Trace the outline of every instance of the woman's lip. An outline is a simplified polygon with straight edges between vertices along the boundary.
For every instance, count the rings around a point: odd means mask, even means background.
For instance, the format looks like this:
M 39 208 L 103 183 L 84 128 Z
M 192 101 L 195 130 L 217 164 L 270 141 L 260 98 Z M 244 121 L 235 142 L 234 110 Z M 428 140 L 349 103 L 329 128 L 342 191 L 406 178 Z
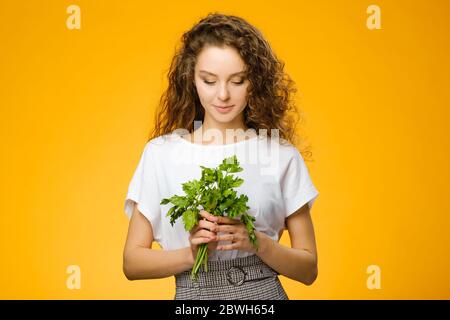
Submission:
M 224 114 L 231 112 L 231 111 L 234 106 L 235 105 L 224 107 L 220 107 L 213 105 L 216 107 L 217 111 L 218 112 Z
M 234 105 L 226 106 L 220 106 L 214 105 L 215 107 L 220 108 L 229 108 L 233 106 Z

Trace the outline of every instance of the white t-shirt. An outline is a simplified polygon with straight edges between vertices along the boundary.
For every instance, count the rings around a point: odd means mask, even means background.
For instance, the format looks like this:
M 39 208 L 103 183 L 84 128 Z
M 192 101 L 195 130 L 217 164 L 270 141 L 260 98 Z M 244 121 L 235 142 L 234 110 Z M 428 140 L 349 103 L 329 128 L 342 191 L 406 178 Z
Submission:
M 181 216 L 172 227 L 170 220 L 166 215 L 172 204 L 160 205 L 161 200 L 176 195 L 185 196 L 181 183 L 201 178 L 201 166 L 215 168 L 226 158 L 235 154 L 243 171 L 232 174 L 245 180 L 240 186 L 235 188 L 237 195 L 244 194 L 248 196 L 247 206 L 251 208 L 246 212 L 256 218 L 254 225 L 257 230 L 266 234 L 274 240 L 278 242 L 280 231 L 286 228 L 285 219 L 307 203 L 311 207 L 319 193 L 313 184 L 303 159 L 297 148 L 291 144 L 284 145 L 269 137 L 257 136 L 236 143 L 217 145 L 204 145 L 190 142 L 176 133 L 171 133 L 153 139 L 147 142 L 141 155 L 140 160 L 129 185 L 124 210 L 130 219 L 136 202 L 139 210 L 151 223 L 155 240 L 165 250 L 169 250 L 189 247 L 189 232 L 184 229 L 184 225 Z M 222 260 L 250 256 L 249 252 L 234 250 L 216 251 L 210 256 L 208 260 Z M 220 241 L 219 244 L 229 244 L 229 241 Z

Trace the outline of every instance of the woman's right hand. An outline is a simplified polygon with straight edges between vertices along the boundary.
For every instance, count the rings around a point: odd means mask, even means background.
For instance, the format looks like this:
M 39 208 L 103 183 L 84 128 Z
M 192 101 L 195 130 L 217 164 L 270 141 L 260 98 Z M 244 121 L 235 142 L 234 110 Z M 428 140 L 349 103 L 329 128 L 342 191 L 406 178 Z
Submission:
M 202 209 L 199 213 L 202 218 L 204 219 L 200 219 L 197 225 L 190 231 L 190 235 L 189 239 L 191 248 L 192 256 L 192 264 L 195 262 L 199 245 L 204 243 L 208 243 L 208 255 L 217 248 L 217 226 L 218 217 L 215 216 L 203 210 Z

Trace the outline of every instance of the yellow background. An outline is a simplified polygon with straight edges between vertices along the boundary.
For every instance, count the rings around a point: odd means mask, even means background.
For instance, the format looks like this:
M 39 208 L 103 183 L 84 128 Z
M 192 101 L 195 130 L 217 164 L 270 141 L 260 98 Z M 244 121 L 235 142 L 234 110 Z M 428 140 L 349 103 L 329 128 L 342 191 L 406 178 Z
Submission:
M 449 91 L 450 85 L 448 1 L 365 1 L 359 0 L 309 1 L 104 1 L 0 1 L 0 60 L 1 152 L 0 299 L 173 299 L 174 278 L 129 282 L 122 273 L 122 252 L 128 225 L 123 209 L 126 192 L 152 124 L 155 107 L 166 84 L 165 75 L 180 35 L 210 11 L 241 15 L 262 31 L 298 86 L 300 106 L 306 117 L 304 129 L 311 143 L 314 161 L 307 162 L 313 181 L 320 193 L 312 210 L 319 255 L 319 277 L 310 287 L 284 277 L 280 279 L 291 299 L 419 299 L 450 298 L 449 217 Z M 368 30 L 366 8 L 371 4 L 380 5 L 382 30 Z M 68 30 L 66 9 L 72 3 L 81 7 L 81 30 Z M 368 265 L 378 265 L 381 269 L 381 290 L 369 290 L 366 285 Z M 68 290 L 66 267 L 77 264 L 81 269 L 81 290 Z M 281 241 L 289 246 L 289 238 L 286 232 Z

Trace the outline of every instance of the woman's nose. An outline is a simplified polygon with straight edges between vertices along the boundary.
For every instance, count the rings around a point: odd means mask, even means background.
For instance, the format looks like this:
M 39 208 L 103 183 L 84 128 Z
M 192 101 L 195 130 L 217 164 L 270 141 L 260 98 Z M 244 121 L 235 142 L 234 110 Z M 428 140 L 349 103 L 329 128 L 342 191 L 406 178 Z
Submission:
M 222 100 L 227 100 L 229 97 L 229 92 L 227 87 L 226 84 L 224 84 L 219 87 L 219 98 Z

